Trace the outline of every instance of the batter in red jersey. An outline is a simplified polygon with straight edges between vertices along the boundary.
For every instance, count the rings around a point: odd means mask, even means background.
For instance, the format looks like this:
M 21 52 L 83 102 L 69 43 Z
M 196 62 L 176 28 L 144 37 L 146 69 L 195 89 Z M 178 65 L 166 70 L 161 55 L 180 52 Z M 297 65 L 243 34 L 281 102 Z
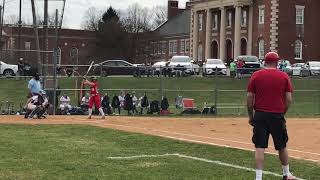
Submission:
M 100 95 L 98 91 L 98 84 L 97 79 L 96 77 L 92 77 L 91 80 L 91 82 L 86 79 L 85 78 L 84 84 L 90 86 L 90 91 L 89 108 L 89 114 L 88 118 L 91 119 L 92 114 L 92 110 L 94 103 L 97 110 L 98 108 L 101 115 L 102 115 L 102 119 L 106 118 L 105 117 L 105 116 L 100 104 L 101 104 L 100 99 Z

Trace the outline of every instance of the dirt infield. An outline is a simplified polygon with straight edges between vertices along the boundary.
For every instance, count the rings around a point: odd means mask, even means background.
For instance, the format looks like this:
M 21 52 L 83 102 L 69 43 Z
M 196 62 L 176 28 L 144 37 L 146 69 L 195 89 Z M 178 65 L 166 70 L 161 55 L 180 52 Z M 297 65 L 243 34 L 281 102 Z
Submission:
M 95 116 L 92 120 L 86 119 L 86 116 L 50 116 L 44 120 L 26 120 L 21 116 L 0 116 L 0 123 L 5 124 L 28 124 L 32 125 L 37 124 L 79 124 L 90 125 L 121 130 L 159 136 L 184 141 L 207 144 L 240 149 L 248 150 L 252 151 L 254 148 L 251 141 L 252 129 L 248 124 L 246 118 L 186 118 L 144 117 L 133 117 L 117 116 L 107 117 L 104 121 Z M 289 153 L 292 158 L 303 159 L 320 163 L 320 118 L 314 118 L 303 119 L 295 118 L 290 118 L 287 123 L 289 134 Z M 272 140 L 267 152 L 272 154 L 276 153 L 273 148 Z

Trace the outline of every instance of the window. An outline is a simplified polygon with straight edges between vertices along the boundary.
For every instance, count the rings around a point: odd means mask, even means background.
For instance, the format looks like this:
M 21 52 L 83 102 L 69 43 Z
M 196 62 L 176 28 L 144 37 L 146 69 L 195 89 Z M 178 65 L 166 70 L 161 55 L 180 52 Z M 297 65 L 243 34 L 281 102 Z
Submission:
M 173 41 L 169 41 L 169 54 L 172 55 L 173 55 L 173 46 L 174 42 Z
M 158 55 L 161 55 L 162 51 L 161 53 L 162 49 L 162 45 L 160 40 L 157 45 L 158 45 Z
M 185 40 L 184 39 L 180 41 L 180 54 L 184 54 L 185 52 Z
M 166 49 L 167 45 L 166 47 L 166 41 L 163 41 L 162 44 L 162 54 L 166 54 Z
M 58 47 L 56 53 L 54 53 L 53 52 L 53 56 L 55 56 L 55 54 L 56 54 L 57 60 L 57 64 L 61 64 L 61 49 L 62 48 Z M 54 57 L 52 57 L 54 58 L 56 57 Z M 54 48 L 54 50 L 55 50 L 55 49 Z
M 219 15 L 215 14 L 214 13 L 212 25 L 212 29 L 215 30 L 217 29 L 218 20 L 218 16 Z
M 264 45 L 264 41 L 265 40 L 261 39 L 258 44 L 259 50 L 259 59 L 264 59 L 265 51 Z
M 230 11 L 228 14 L 227 24 L 227 28 L 228 26 L 230 28 L 232 25 L 232 14 Z
M 304 6 L 296 6 L 296 24 L 299 25 L 303 25 L 304 23 Z
M 203 14 L 199 14 L 199 31 L 202 31 L 203 27 Z
M 247 11 L 245 10 L 242 11 L 241 20 L 241 24 L 244 28 L 247 24 Z
M 31 42 L 25 42 L 25 50 L 30 50 L 31 48 Z
M 295 59 L 301 60 L 302 58 L 302 51 L 303 47 L 302 46 L 302 42 L 299 40 L 298 39 L 295 43 Z
M 202 52 L 203 54 L 203 49 L 201 43 L 198 47 L 198 61 L 202 61 L 203 59 L 201 58 L 203 58 L 202 54 L 203 56 Z
M 263 6 L 259 6 L 259 24 L 264 24 L 265 9 L 265 7 Z
M 178 49 L 177 45 L 177 41 L 175 41 L 177 40 L 173 41 L 173 54 L 177 54 L 177 49 L 178 51 L 177 47 Z
M 186 46 L 185 44 L 185 53 L 189 53 L 190 43 L 189 39 L 186 39 L 185 42 Z

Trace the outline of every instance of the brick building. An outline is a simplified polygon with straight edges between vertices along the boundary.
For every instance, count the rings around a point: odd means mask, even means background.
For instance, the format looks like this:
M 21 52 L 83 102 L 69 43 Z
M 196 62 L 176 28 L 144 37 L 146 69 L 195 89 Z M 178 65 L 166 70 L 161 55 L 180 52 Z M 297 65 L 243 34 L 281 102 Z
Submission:
M 282 58 L 290 60 L 292 62 L 302 62 L 312 60 L 320 60 L 320 51 L 318 50 L 320 37 L 320 23 L 315 23 L 320 15 L 318 9 L 320 6 L 320 1 L 316 0 L 254 0 L 191 0 L 190 5 L 191 10 L 190 53 L 194 60 L 202 61 L 208 58 L 232 59 L 240 55 L 257 55 L 261 60 L 267 51 L 277 51 Z
M 58 60 L 58 64 L 66 65 L 67 64 L 88 64 L 88 59 L 94 54 L 96 43 L 96 37 L 94 32 L 82 30 L 64 29 L 59 30 L 59 38 L 58 45 L 60 52 L 60 56 Z M 2 51 L 1 56 L 4 61 L 9 63 L 16 64 L 20 57 L 25 59 L 27 61 L 33 66 L 36 66 L 37 62 L 36 53 L 31 51 L 36 49 L 36 40 L 34 30 L 33 28 L 23 27 L 21 30 L 21 34 L 20 47 L 18 40 L 18 27 L 5 27 L 3 31 L 3 38 L 5 42 Z M 55 47 L 56 43 L 55 28 L 49 28 L 48 33 L 48 50 L 52 52 Z M 42 28 L 38 28 L 39 34 L 40 48 L 42 52 L 45 48 L 43 34 L 44 32 Z M 48 56 L 49 64 L 52 64 L 53 53 L 41 53 L 42 61 L 44 64 L 46 58 L 45 54 L 49 55 Z M 20 52 L 14 51 L 19 49 L 27 51 Z
M 152 32 L 149 35 L 150 54 L 152 58 L 148 60 L 153 62 L 162 60 L 166 61 L 170 59 L 173 55 L 185 55 L 189 56 L 190 52 L 190 13 L 191 13 L 190 9 L 178 9 L 178 1 L 168 0 L 168 20 L 165 22 Z M 188 8 L 188 2 L 187 5 Z

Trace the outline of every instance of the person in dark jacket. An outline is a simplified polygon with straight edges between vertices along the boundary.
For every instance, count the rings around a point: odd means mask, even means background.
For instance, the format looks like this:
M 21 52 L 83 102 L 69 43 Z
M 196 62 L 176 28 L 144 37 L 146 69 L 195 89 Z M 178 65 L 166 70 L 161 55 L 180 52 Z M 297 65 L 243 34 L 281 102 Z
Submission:
M 114 113 L 117 108 L 118 110 L 118 115 L 122 114 L 121 113 L 121 110 L 119 98 L 117 95 L 114 95 L 112 99 L 111 107 L 113 108 L 113 111 Z
M 110 105 L 110 96 L 109 98 L 108 93 L 104 93 L 106 94 L 102 97 L 101 102 L 101 106 L 103 109 L 103 110 L 105 113 L 110 115 L 111 113 L 112 115 L 112 111 Z

